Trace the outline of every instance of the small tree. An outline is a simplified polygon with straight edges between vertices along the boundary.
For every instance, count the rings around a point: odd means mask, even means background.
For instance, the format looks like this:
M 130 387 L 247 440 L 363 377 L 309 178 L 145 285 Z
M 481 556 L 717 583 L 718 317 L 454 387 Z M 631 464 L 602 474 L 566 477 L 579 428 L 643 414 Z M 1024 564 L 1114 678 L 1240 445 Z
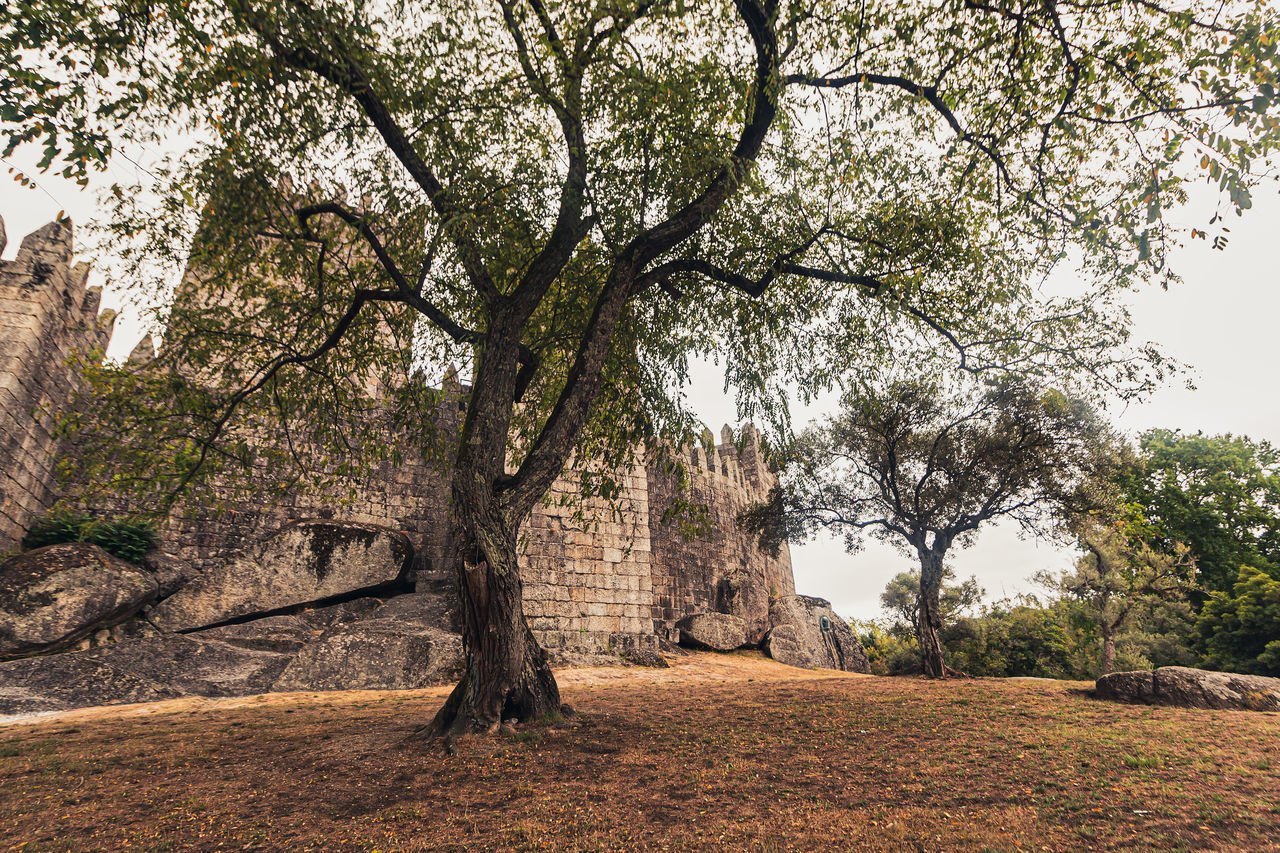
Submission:
M 1116 638 L 1141 615 L 1183 599 L 1194 580 L 1195 565 L 1187 547 L 1177 543 L 1172 554 L 1157 551 L 1137 538 L 1122 524 L 1104 524 L 1091 519 L 1078 525 L 1075 533 L 1085 551 L 1072 571 L 1065 573 L 1056 581 L 1063 593 L 1081 603 L 1083 615 L 1096 625 L 1102 641 L 1102 673 L 1107 674 L 1116 671 Z
M 881 392 L 867 388 L 846 395 L 841 413 L 806 431 L 798 441 L 785 488 L 775 492 L 769 505 L 744 514 L 743 525 L 760 531 L 764 543 L 775 543 L 788 536 L 806 536 L 828 528 L 844 531 L 847 550 L 855 552 L 867 531 L 915 556 L 920 561 L 919 608 L 916 622 L 924 674 L 940 678 L 947 673 L 939 634 L 944 620 L 941 598 L 945 557 L 952 546 L 970 546 L 980 526 L 993 519 L 1010 518 L 1031 532 L 1047 530 L 1057 509 L 1075 497 L 1094 466 L 1102 428 L 1087 405 L 1055 391 L 1041 391 L 1025 384 L 1006 383 L 968 391 L 926 381 L 894 382 Z
M 916 572 L 902 572 L 890 580 L 880 598 L 882 607 L 896 619 L 891 629 L 899 633 L 915 633 L 919 614 L 920 573 Z M 971 610 L 980 604 L 985 592 L 979 585 L 975 577 L 971 577 L 960 583 L 954 583 L 955 575 L 952 569 L 944 567 L 944 577 L 940 593 L 940 608 L 943 624 L 950 624 L 961 614 Z

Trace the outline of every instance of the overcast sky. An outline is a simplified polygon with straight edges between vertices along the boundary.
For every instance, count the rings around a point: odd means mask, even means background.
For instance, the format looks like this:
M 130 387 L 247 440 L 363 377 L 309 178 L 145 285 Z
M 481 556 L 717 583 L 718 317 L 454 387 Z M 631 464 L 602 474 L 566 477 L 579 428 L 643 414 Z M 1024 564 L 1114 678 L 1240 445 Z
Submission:
M 1215 433 L 1231 432 L 1280 443 L 1280 394 L 1277 322 L 1280 314 L 1280 199 L 1274 186 L 1257 192 L 1253 211 L 1231 225 L 1231 239 L 1225 251 L 1216 251 L 1201 240 L 1176 253 L 1171 261 L 1185 282 L 1167 292 L 1153 289 L 1133 297 L 1134 341 L 1157 341 L 1170 356 L 1191 365 L 1197 390 L 1187 390 L 1180 381 L 1157 392 L 1147 402 L 1111 412 L 1114 422 L 1132 435 L 1154 426 Z M 829 598 L 842 616 L 868 619 L 879 615 L 878 595 L 893 575 L 912 566 L 909 560 L 888 546 L 872 543 L 856 555 L 847 555 L 838 541 L 831 539 L 791 547 L 798 592 Z M 960 576 L 976 575 L 992 599 L 1034 590 L 1025 580 L 1037 570 L 1065 568 L 1075 559 L 1072 550 L 1044 542 L 1021 540 L 1013 529 L 993 527 L 981 533 L 974 547 L 955 554 L 952 563 Z M 93 196 L 64 181 L 41 179 L 36 189 L 25 189 L 0 174 L 0 210 L 10 242 L 2 257 L 11 260 L 22 237 L 51 220 L 61 209 L 77 221 L 88 221 L 95 212 Z M 696 410 L 717 435 L 721 424 L 735 420 L 733 399 L 723 393 L 723 375 L 714 365 L 704 364 L 695 374 L 689 396 Z M 122 293 L 94 277 L 94 283 L 105 284 L 104 308 L 122 309 L 112 353 L 127 353 L 142 333 L 136 314 L 122 302 Z M 1184 213 L 1187 221 L 1202 224 L 1209 217 L 1206 193 Z M 796 419 L 798 424 L 822 412 L 809 410 Z M 30 168 L 29 159 L 2 164 Z

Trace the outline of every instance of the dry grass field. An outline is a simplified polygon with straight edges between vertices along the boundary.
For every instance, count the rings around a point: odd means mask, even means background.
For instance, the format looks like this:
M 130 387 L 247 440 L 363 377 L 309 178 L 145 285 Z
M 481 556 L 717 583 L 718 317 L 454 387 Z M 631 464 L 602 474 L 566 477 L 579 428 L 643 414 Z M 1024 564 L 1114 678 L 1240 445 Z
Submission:
M 431 715 L 446 691 L 283 694 L 232 700 L 189 700 L 79 711 L 0 726 L 0 851 L 209 851 L 646 850 L 871 851 L 1280 850 L 1280 715 L 1121 706 L 1093 700 L 1085 682 L 882 679 L 791 669 L 751 654 L 684 656 L 671 670 L 583 669 L 560 672 L 564 698 L 580 712 L 575 719 L 526 727 L 515 735 L 463 739 L 455 755 L 405 736 Z

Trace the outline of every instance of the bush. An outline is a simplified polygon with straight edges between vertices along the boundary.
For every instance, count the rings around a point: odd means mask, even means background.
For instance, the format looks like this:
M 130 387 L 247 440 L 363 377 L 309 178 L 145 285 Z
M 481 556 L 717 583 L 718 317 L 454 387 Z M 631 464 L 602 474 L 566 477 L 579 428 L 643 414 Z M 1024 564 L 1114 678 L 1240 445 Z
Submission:
M 27 550 L 54 544 L 82 542 L 99 546 L 112 555 L 131 563 L 138 564 L 146 552 L 158 542 L 159 537 L 153 526 L 145 521 L 126 519 L 96 519 L 91 516 L 79 513 L 59 512 L 50 515 L 32 526 L 22 541 L 22 547 Z
M 1072 670 L 1069 637 L 1058 613 L 1050 609 L 1005 602 L 999 602 L 985 609 L 983 616 L 962 618 L 944 629 L 942 638 L 949 665 L 958 670 L 974 676 L 999 677 L 1028 676 L 1057 678 L 1069 677 Z
M 1242 565 L 1231 593 L 1215 592 L 1202 608 L 1195 630 L 1197 646 L 1204 652 L 1206 665 L 1219 670 L 1275 676 L 1280 676 L 1280 581 L 1259 569 Z
M 919 673 L 921 669 L 919 647 L 915 638 L 893 630 L 875 620 L 850 623 L 867 655 L 871 673 L 877 675 L 897 675 Z

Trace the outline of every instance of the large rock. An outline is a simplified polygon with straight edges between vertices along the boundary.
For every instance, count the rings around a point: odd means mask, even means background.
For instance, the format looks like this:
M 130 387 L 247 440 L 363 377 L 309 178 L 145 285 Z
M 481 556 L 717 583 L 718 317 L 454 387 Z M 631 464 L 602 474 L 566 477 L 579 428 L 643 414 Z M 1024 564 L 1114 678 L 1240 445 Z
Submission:
M 148 572 L 112 556 L 98 546 L 82 543 L 70 543 L 46 546 L 12 557 L 0 564 L 0 658 L 51 651 L 67 647 L 95 631 L 127 619 L 157 596 L 157 582 Z
M 1096 695 L 1101 698 L 1131 703 L 1152 704 L 1156 702 L 1154 672 L 1143 670 L 1114 673 L 1104 676 L 1096 681 Z
M 406 689 L 457 680 L 463 661 L 460 636 L 435 627 L 443 615 L 421 596 L 407 595 L 386 603 L 372 597 L 179 635 L 167 634 L 65 654 L 36 657 L 0 664 L 0 714 L 17 714 L 98 705 L 148 701 L 190 695 L 213 697 L 250 695 L 275 690 Z
M 460 628 L 453 597 L 430 592 L 418 592 L 394 597 L 384 603 L 370 614 L 370 618 L 406 620 L 423 624 L 453 633 L 460 633 Z
M 264 617 L 259 619 L 202 630 L 185 635 L 190 638 L 217 640 L 251 650 L 295 654 L 307 644 L 320 637 L 331 626 L 357 621 L 374 613 L 384 604 L 376 598 L 361 598 L 320 608 L 304 610 L 296 613 Z
M 271 688 L 280 691 L 374 689 L 411 689 L 455 681 L 464 669 L 461 637 L 419 620 L 400 618 L 370 618 L 333 628 L 298 654 Z
M 155 577 L 158 588 L 158 598 L 164 598 L 171 595 L 199 576 L 199 570 L 191 563 L 154 547 L 142 556 L 141 565 Z
M 89 706 L 154 701 L 182 696 L 183 691 L 156 680 L 121 669 L 109 662 L 84 653 L 76 653 L 29 658 L 0 664 L 0 714 L 6 715 L 53 711 Z
M 718 651 L 731 651 L 747 644 L 747 626 L 743 619 L 734 615 L 722 613 L 703 613 L 685 617 L 677 623 L 681 644 Z
M 148 617 L 156 626 L 165 631 L 182 631 L 211 626 L 241 617 L 362 592 L 389 589 L 402 582 L 413 549 L 404 533 L 376 525 L 324 520 L 307 520 L 290 523 L 243 555 L 214 567 L 153 608 Z
M 117 671 L 161 685 L 182 694 L 212 697 L 249 695 L 266 692 L 294 657 L 290 654 L 264 649 L 249 648 L 219 639 L 168 635 L 158 638 L 114 645 L 77 654 L 77 656 L 104 664 Z
M 765 651 L 775 660 L 793 666 L 812 669 L 819 668 L 868 673 L 870 669 L 865 651 L 846 623 L 835 614 L 829 602 L 823 599 L 809 596 L 792 595 L 778 598 L 770 607 L 770 618 L 773 626 L 765 640 Z
M 1096 681 L 1096 694 L 1101 698 L 1125 702 L 1195 708 L 1265 711 L 1280 711 L 1280 678 L 1217 672 L 1183 667 L 1163 667 L 1151 672 L 1122 672 L 1104 676 Z
M 746 643 L 759 646 L 770 628 L 769 609 L 770 605 L 769 592 L 761 573 L 754 573 L 742 568 L 731 568 L 715 581 L 715 611 L 736 616 L 743 620 L 746 632 Z

